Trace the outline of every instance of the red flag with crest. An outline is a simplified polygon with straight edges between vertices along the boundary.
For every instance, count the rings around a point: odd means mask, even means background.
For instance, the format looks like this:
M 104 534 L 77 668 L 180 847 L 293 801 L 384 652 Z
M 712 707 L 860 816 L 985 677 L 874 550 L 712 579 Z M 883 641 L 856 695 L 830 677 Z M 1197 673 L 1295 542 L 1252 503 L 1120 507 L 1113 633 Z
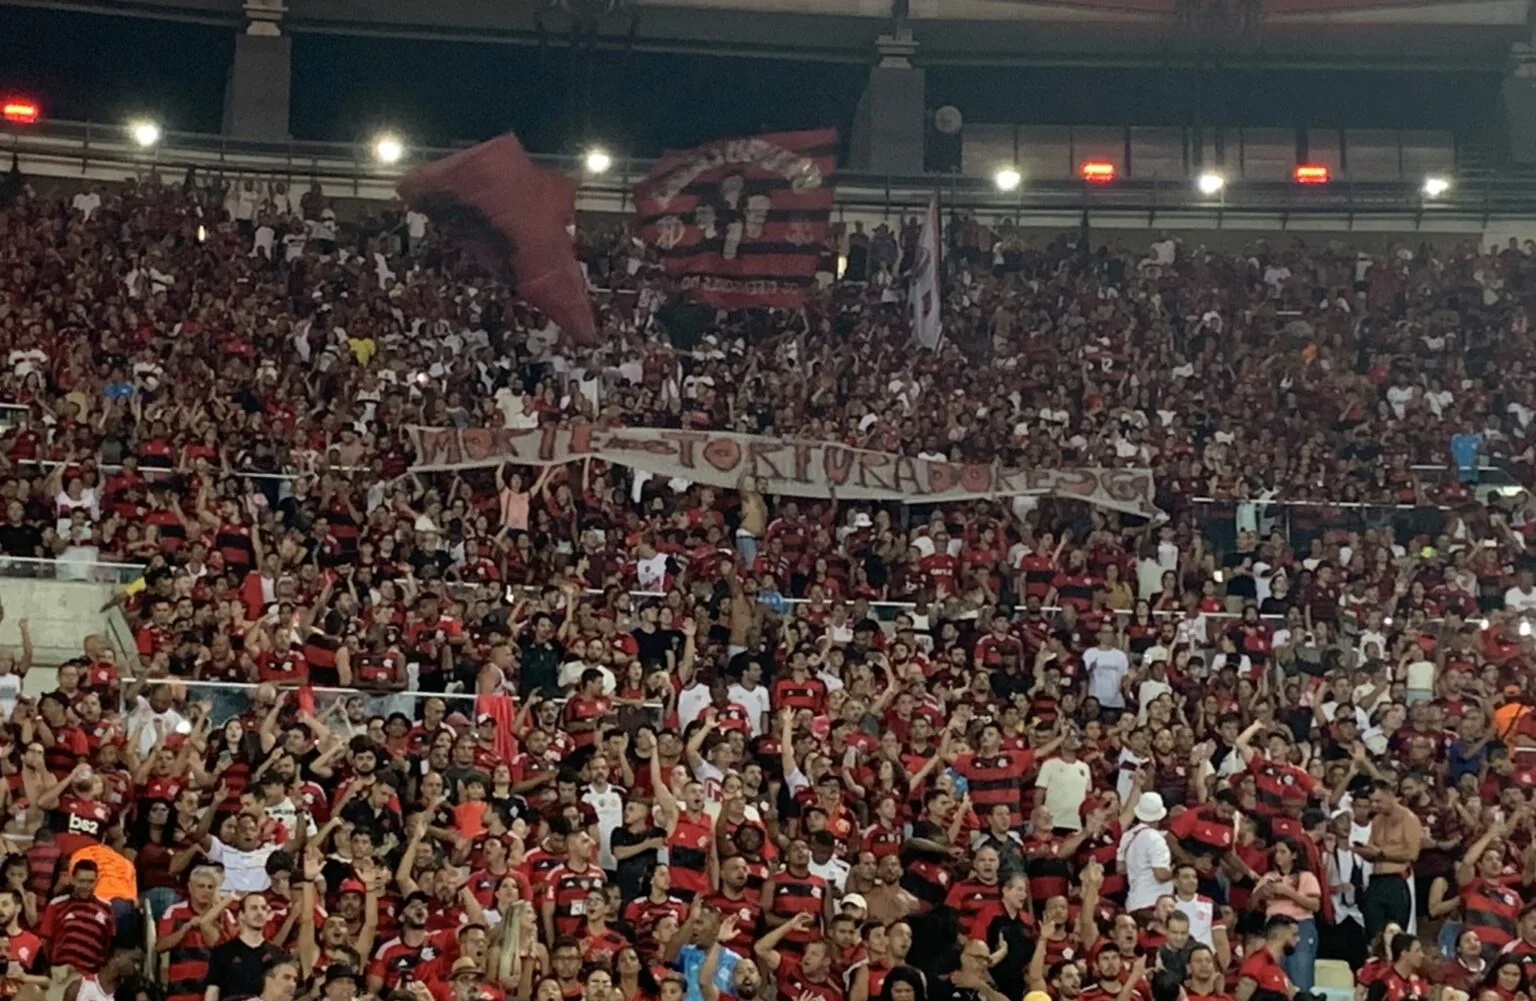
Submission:
M 838 147 L 836 130 L 826 129 L 722 140 L 665 156 L 634 190 L 642 235 L 657 251 L 668 274 L 676 278 L 691 298 L 720 308 L 767 307 L 796 308 L 802 304 L 824 250 L 834 195 L 832 180 Z

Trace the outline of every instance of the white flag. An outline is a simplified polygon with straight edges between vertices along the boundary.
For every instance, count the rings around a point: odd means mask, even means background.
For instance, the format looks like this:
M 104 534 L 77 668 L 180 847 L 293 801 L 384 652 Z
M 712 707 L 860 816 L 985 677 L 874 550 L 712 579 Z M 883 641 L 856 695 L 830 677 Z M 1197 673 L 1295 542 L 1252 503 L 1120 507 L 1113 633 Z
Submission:
M 908 303 L 913 331 L 921 345 L 931 350 L 936 350 L 942 337 L 941 307 L 942 293 L 939 277 L 940 251 L 940 224 L 937 191 L 931 197 L 920 233 L 912 269 Z

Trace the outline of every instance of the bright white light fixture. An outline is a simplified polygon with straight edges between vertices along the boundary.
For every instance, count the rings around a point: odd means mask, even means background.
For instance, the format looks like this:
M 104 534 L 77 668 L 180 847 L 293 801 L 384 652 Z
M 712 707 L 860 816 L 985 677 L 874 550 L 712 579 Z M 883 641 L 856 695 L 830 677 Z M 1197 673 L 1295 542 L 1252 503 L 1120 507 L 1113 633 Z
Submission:
M 400 160 L 404 152 L 404 147 L 401 141 L 393 135 L 387 134 L 379 136 L 375 141 L 373 148 L 375 158 L 381 163 L 388 165 L 396 163 Z
M 586 152 L 583 161 L 585 170 L 591 174 L 599 174 L 606 173 L 612 166 L 612 156 L 600 148 L 592 148 Z
M 1011 166 L 1006 166 L 997 170 L 993 179 L 998 190 L 1005 192 L 1016 190 L 1022 182 L 1022 175 L 1017 169 Z
M 147 120 L 141 120 L 130 123 L 130 133 L 135 142 L 142 147 L 150 147 L 158 143 L 161 137 L 161 129 L 155 122 Z
M 1445 194 L 1451 186 L 1449 179 L 1438 176 L 1431 176 L 1424 179 L 1422 191 L 1426 198 L 1437 198 Z
M 1217 173 L 1207 172 L 1201 174 L 1197 180 L 1197 188 L 1203 195 L 1212 196 L 1222 191 L 1225 185 L 1225 178 Z

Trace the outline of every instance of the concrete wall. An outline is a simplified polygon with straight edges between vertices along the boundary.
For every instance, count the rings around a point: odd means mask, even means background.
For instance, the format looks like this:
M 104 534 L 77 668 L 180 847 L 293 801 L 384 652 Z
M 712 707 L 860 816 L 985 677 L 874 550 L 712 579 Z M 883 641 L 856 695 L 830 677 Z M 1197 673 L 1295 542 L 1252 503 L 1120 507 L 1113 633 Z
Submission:
M 24 694 L 35 696 L 56 687 L 55 668 L 61 663 L 82 654 L 84 637 L 93 633 L 111 635 L 116 631 L 109 627 L 108 615 L 100 610 L 117 590 L 117 585 L 80 581 L 41 580 L 5 577 L 0 579 L 0 603 L 4 609 L 4 617 L 0 624 L 0 648 L 20 656 L 19 621 L 27 618 L 34 645 L 34 667 L 27 677 L 23 687 Z

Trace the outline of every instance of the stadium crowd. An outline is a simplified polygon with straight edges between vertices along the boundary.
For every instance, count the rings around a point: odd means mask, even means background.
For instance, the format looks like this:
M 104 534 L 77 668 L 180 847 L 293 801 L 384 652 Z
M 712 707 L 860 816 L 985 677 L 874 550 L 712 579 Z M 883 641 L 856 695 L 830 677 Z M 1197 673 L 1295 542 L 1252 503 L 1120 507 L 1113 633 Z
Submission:
M 1484 464 L 1530 482 L 1532 248 L 1267 246 L 1220 254 L 1161 237 L 1144 249 L 951 221 L 946 346 L 915 354 L 900 299 L 913 225 L 846 233 L 802 312 L 689 318 L 642 247 L 619 224 L 587 221 L 578 237 L 602 316 L 603 345 L 581 350 L 472 268 L 414 212 L 342 220 L 320 192 L 190 181 L 17 198 L 0 210 L 0 392 L 14 416 L 0 443 L 0 555 L 21 575 L 58 556 L 143 565 L 118 599 L 137 644 L 125 657 L 94 634 L 46 693 L 23 695 L 33 644 L 0 658 L 3 994 L 54 999 L 517 1001 L 949 1001 L 1275 1001 L 1352 984 L 1371 1001 L 1527 1000 L 1536 969 L 1536 654 L 1530 498 L 1479 493 Z M 578 423 L 723 428 L 1029 466 L 1151 468 L 1164 518 L 1150 520 L 1032 497 L 920 508 L 716 490 L 597 463 L 414 475 L 407 425 L 527 427 Z M 1271 499 L 1397 504 L 1369 525 L 1266 531 Z M 1236 531 L 1215 522 L 1200 496 L 1237 503 Z

